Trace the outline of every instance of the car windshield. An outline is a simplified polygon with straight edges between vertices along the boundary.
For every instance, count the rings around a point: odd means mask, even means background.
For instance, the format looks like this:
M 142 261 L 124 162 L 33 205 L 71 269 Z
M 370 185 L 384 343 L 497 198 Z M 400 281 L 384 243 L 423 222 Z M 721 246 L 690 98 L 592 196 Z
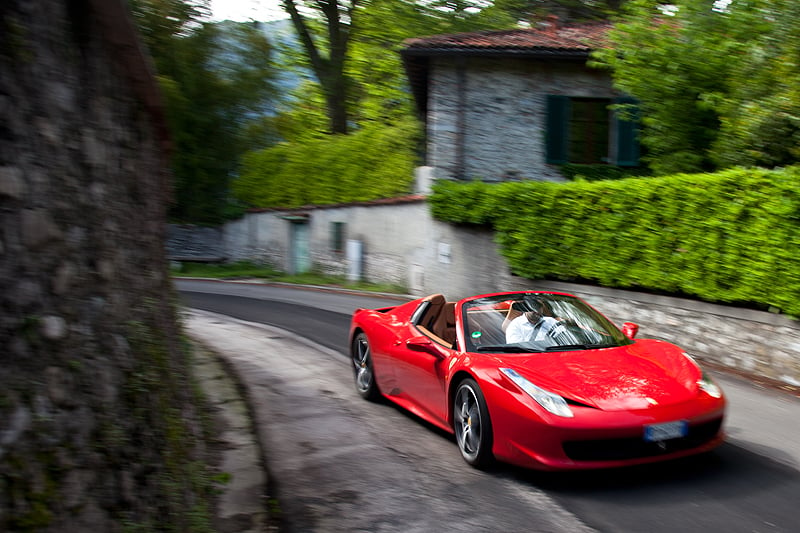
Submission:
M 605 348 L 624 345 L 633 342 L 606 318 L 580 299 L 568 295 L 544 293 L 513 293 L 473 299 L 463 304 L 462 313 L 469 352 L 493 352 L 522 353 Z

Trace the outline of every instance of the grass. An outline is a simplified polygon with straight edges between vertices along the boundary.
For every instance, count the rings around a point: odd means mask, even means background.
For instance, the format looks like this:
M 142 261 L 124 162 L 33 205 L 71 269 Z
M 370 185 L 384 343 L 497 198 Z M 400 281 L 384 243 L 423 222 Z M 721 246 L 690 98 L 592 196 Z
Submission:
M 343 276 L 326 275 L 316 271 L 300 274 L 288 274 L 277 270 L 267 265 L 261 265 L 245 261 L 223 264 L 181 263 L 171 270 L 173 276 L 225 279 L 256 279 L 274 282 L 307 285 L 325 286 L 372 292 L 379 292 L 395 294 L 407 294 L 407 288 L 399 285 L 383 283 L 374 283 L 363 281 L 353 282 L 348 280 Z

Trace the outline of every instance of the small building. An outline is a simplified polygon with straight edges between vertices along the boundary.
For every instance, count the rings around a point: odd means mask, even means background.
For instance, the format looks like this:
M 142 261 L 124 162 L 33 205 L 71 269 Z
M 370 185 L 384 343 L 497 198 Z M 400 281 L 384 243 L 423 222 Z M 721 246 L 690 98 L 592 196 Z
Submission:
M 568 163 L 625 166 L 639 166 L 639 151 L 635 122 L 626 120 L 613 108 L 613 104 L 634 102 L 613 88 L 609 72 L 588 66 L 591 51 L 605 45 L 610 23 L 599 23 L 559 26 L 555 18 L 537 28 L 465 33 L 416 38 L 405 41 L 401 54 L 420 115 L 426 125 L 427 137 L 426 165 L 433 168 L 434 179 L 479 179 L 487 181 L 530 179 L 558 181 L 563 179 L 558 166 Z

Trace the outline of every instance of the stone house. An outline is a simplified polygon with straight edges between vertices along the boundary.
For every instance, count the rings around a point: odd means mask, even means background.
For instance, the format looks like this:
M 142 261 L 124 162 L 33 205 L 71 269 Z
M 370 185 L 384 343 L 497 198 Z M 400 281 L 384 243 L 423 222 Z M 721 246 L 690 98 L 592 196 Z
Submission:
M 440 35 L 406 40 L 401 53 L 420 116 L 427 126 L 427 165 L 433 168 L 433 178 L 470 179 L 497 181 L 521 179 L 560 180 L 559 165 L 567 163 L 627 166 L 638 166 L 639 154 L 635 123 L 624 119 L 612 109 L 612 104 L 634 102 L 613 88 L 609 73 L 586 65 L 592 50 L 603 46 L 610 24 L 600 23 L 560 26 L 555 18 L 537 28 Z

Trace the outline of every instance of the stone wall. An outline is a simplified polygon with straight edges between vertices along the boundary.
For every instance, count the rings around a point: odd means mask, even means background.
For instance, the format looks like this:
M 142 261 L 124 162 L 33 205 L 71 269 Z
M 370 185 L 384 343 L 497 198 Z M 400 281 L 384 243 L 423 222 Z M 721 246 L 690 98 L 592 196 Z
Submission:
M 563 180 L 556 167 L 546 164 L 545 147 L 546 99 L 548 94 L 561 94 L 573 97 L 614 97 L 610 79 L 606 72 L 590 69 L 579 62 L 550 62 L 538 60 L 471 58 L 455 61 L 450 58 L 432 57 L 428 120 L 428 164 L 434 167 L 435 178 L 450 178 L 481 179 L 489 181 L 518 179 Z M 463 142 L 463 156 L 459 146 Z M 465 131 L 463 140 L 458 138 Z
M 201 459 L 199 406 L 186 379 L 186 360 L 175 318 L 163 246 L 168 195 L 164 126 L 158 107 L 155 85 L 123 0 L 4 0 L 0 4 L 0 347 L 0 531 L 112 531 L 169 529 L 189 531 L 186 513 L 198 515 L 204 501 L 196 498 L 184 469 Z
M 640 325 L 640 336 L 658 338 L 679 344 L 700 359 L 738 370 L 800 386 L 800 324 L 780 315 L 689 300 L 598 287 L 528 280 L 512 275 L 494 240 L 493 233 L 487 230 L 454 226 L 433 219 L 423 198 L 413 197 L 374 204 L 322 207 L 302 211 L 309 226 L 311 263 L 330 273 L 345 275 L 348 270 L 348 257 L 331 250 L 330 223 L 344 221 L 346 237 L 363 243 L 363 273 L 369 281 L 400 284 L 415 296 L 441 292 L 451 301 L 476 294 L 512 290 L 538 289 L 564 291 L 579 295 L 597 307 L 619 325 L 629 320 Z M 291 248 L 289 227 L 291 215 L 297 216 L 298 212 L 269 211 L 250 215 L 223 228 L 226 255 L 242 259 L 267 260 L 278 268 L 289 263 L 284 253 Z
M 216 228 L 187 225 L 169 224 L 167 235 L 167 248 L 170 261 L 207 262 L 220 262 L 226 259 L 223 243 L 222 229 Z

